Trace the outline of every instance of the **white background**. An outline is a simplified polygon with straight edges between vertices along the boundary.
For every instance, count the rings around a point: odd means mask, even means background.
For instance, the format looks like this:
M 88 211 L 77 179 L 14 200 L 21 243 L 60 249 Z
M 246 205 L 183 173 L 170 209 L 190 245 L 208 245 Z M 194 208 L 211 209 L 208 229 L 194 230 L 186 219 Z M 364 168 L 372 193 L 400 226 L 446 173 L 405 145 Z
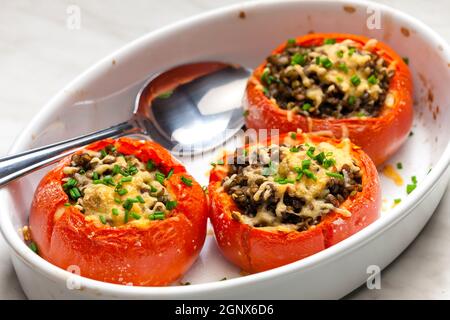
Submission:
M 215 8 L 241 2 L 236 0 L 86 0 L 0 0 L 0 155 L 5 155 L 14 139 L 47 101 L 72 79 L 101 58 L 129 42 L 151 31 L 178 20 Z M 412 245 L 392 264 L 382 272 L 381 290 L 369 290 L 363 286 L 347 297 L 360 299 L 375 298 L 450 299 L 450 251 L 448 247 L 450 240 L 450 193 L 448 189 L 441 203 L 430 222 Z M 400 0 L 388 1 L 381 1 L 418 18 L 430 26 L 446 39 L 450 41 L 449 0 Z M 25 298 L 12 268 L 6 245 L 0 235 L 0 299 L 14 299 Z M 81 8 L 81 30 L 70 30 L 66 27 L 67 9 L 73 3 Z

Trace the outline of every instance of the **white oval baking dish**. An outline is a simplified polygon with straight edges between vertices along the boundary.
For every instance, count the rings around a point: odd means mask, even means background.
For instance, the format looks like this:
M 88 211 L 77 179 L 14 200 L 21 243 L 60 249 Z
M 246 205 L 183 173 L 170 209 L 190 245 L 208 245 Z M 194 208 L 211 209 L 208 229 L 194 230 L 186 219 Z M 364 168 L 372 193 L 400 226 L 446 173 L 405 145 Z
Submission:
M 220 256 L 212 236 L 208 237 L 200 258 L 183 280 L 193 282 L 191 286 L 139 287 L 114 285 L 80 277 L 52 265 L 33 253 L 24 243 L 19 229 L 27 224 L 28 212 L 33 192 L 44 171 L 32 174 L 0 190 L 0 228 L 11 249 L 12 261 L 26 295 L 33 299 L 64 298 L 185 299 L 244 298 L 261 299 L 340 298 L 366 281 L 368 265 L 376 265 L 382 269 L 400 254 L 416 236 L 433 213 L 448 183 L 450 158 L 449 135 L 450 111 L 447 107 L 450 95 L 447 85 L 450 81 L 450 49 L 443 39 L 418 20 L 383 5 L 360 1 L 267 1 L 255 3 L 247 3 L 213 11 L 175 24 L 144 36 L 104 59 L 77 78 L 47 104 L 17 140 L 10 152 L 16 152 L 105 127 L 126 119 L 130 113 L 137 90 L 149 75 L 174 65 L 192 61 L 217 60 L 239 63 L 254 68 L 277 45 L 286 39 L 309 32 L 344 32 L 362 34 L 382 40 L 392 46 L 399 54 L 409 57 L 415 85 L 415 107 L 414 134 L 389 163 L 403 162 L 401 174 L 405 179 L 415 174 L 419 181 L 418 188 L 407 197 L 404 186 L 398 187 L 381 175 L 385 210 L 380 219 L 360 232 L 332 247 L 303 260 L 269 271 L 244 277 Z M 205 168 L 202 163 L 191 163 L 187 167 L 202 183 L 206 183 Z M 401 196 L 404 200 L 398 205 L 391 208 L 392 200 Z M 226 281 L 218 281 L 225 276 L 232 278 Z

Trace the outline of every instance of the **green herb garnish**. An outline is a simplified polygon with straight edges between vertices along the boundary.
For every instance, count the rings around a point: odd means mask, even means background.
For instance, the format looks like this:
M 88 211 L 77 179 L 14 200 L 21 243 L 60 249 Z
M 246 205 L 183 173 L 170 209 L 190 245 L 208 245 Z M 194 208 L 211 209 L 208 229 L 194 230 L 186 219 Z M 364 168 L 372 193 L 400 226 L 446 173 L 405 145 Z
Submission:
M 173 210 L 177 205 L 177 201 L 168 201 L 166 204 L 166 209 L 169 210 Z
M 350 78 L 351 83 L 355 86 L 358 86 L 361 82 L 361 80 L 356 74 L 354 75 Z
M 174 91 L 168 91 L 166 92 L 165 92 L 157 96 L 157 98 L 164 99 L 170 98 L 172 96 L 173 92 Z
M 182 175 L 181 180 L 186 186 L 187 186 L 191 187 L 192 185 L 192 180 L 183 176 Z
M 326 174 L 327 176 L 343 180 L 344 178 L 344 176 L 342 174 L 333 172 L 326 172 Z
M 367 79 L 368 83 L 373 84 L 371 85 L 375 85 L 378 81 L 377 77 L 375 75 L 371 75 L 368 79 L 368 81 Z

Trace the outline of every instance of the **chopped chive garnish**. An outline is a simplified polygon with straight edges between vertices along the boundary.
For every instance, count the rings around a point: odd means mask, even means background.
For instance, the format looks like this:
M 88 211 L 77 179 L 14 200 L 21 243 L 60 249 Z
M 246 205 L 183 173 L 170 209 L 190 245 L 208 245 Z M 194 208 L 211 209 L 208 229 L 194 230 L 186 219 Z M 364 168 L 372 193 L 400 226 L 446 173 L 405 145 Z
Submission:
M 113 208 L 112 210 L 112 214 L 115 216 L 118 216 L 119 214 L 119 210 L 117 208 Z
M 314 155 L 315 147 L 311 146 L 311 148 L 310 146 L 306 153 L 310 158 L 314 159 Z
M 70 189 L 69 194 L 72 199 L 76 201 L 77 199 L 81 197 L 81 194 L 78 188 L 74 187 L 75 188 Z
M 117 150 L 117 148 L 113 145 L 111 145 L 111 149 L 110 147 L 111 152 L 116 152 Z
M 270 81 L 269 74 L 270 70 L 267 68 L 265 68 L 262 75 L 261 76 L 261 81 L 262 81 L 270 85 L 271 83 L 271 79 Z
M 187 178 L 183 176 L 182 175 L 181 180 L 184 184 L 188 186 L 192 186 L 192 180 Z
M 164 184 L 165 176 L 163 173 L 157 172 L 155 174 L 155 178 L 160 184 Z
M 65 207 L 69 207 L 72 205 L 69 203 L 65 203 L 64 205 Z
M 177 201 L 168 201 L 166 204 L 166 209 L 169 210 L 173 210 L 177 205 Z
M 80 169 L 78 173 L 82 175 L 83 175 L 87 172 L 83 169 Z
M 292 152 L 295 153 L 299 151 L 301 149 L 297 146 L 294 146 L 289 149 L 291 153 Z
M 318 65 L 320 65 L 321 58 L 318 56 L 315 58 L 315 63 Z
M 291 138 L 295 140 L 296 140 L 297 136 L 298 135 L 294 132 L 293 131 L 290 135 Z
M 143 203 L 141 204 L 145 203 L 145 201 L 141 195 L 139 195 L 135 198 L 140 202 L 138 203 Z
M 131 182 L 133 178 L 130 176 L 126 177 L 121 178 L 121 180 L 120 180 L 122 183 Z
M 344 54 L 344 52 L 342 50 L 338 50 L 340 51 L 337 51 L 336 55 L 340 58 L 342 58 Z
M 394 203 L 397 204 L 401 202 L 401 199 L 399 198 L 395 199 L 394 198 Z
M 409 194 L 418 186 L 415 184 L 409 184 L 406 186 L 406 190 L 407 194 Z
M 307 177 L 315 181 L 317 180 L 317 179 L 313 172 L 312 172 L 308 169 L 304 169 L 303 172 L 305 175 Z
M 325 39 L 324 42 L 324 44 L 329 45 L 334 44 L 336 43 L 336 39 L 328 38 L 330 39 Z
M 405 64 L 409 65 L 409 58 L 408 57 L 404 57 L 402 58 L 405 63 Z
M 169 91 L 165 92 L 157 96 L 157 98 L 164 99 L 170 98 L 173 93 L 173 91 Z
M 417 177 L 416 176 L 412 176 L 411 179 L 411 181 L 414 183 L 412 184 L 417 184 Z
M 296 53 L 292 56 L 291 61 L 291 65 L 295 65 L 299 64 L 300 65 L 304 65 L 306 61 L 305 55 L 297 53 Z
M 354 75 L 350 78 L 351 83 L 355 86 L 358 86 L 361 82 L 361 80 L 356 74 Z
M 153 161 L 152 160 L 148 160 L 147 163 L 146 168 L 148 169 L 146 170 L 152 171 L 155 167 L 155 165 Z
M 269 91 L 267 87 L 263 87 L 263 92 L 267 97 L 269 95 Z M 245 114 L 244 117 L 246 116 Z
M 129 211 L 127 210 L 125 210 L 124 219 L 124 223 L 127 223 L 129 218 Z
M 162 220 L 166 217 L 165 216 L 164 212 L 161 212 L 158 211 L 154 212 L 155 213 L 149 215 L 148 218 L 151 220 Z
M 323 164 L 322 164 L 325 169 L 327 169 L 331 167 L 331 166 L 335 164 L 335 160 L 331 158 L 327 159 L 326 158 L 323 162 Z
M 304 171 L 300 171 L 297 176 L 296 179 L 296 181 L 302 180 L 300 179 L 302 178 L 304 173 L 302 172 Z
M 333 65 L 333 64 L 329 58 L 326 57 L 321 59 L 321 65 L 326 68 L 328 69 L 332 67 Z
M 173 168 L 168 172 L 167 177 L 167 179 L 171 179 L 170 178 L 173 174 L 174 173 L 174 169 Z
M 315 160 L 321 165 L 322 165 L 324 160 L 325 160 L 325 153 L 323 152 L 321 152 L 315 156 L 314 159 Z
M 121 169 L 119 165 L 115 164 L 112 171 L 112 175 L 114 176 L 120 173 Z
M 290 44 L 296 44 L 296 39 L 295 38 L 291 38 L 287 40 L 287 43 Z
M 224 161 L 222 160 L 218 160 L 217 163 L 219 165 L 224 165 Z
M 129 170 L 127 170 L 130 175 L 134 175 L 138 173 L 139 170 L 138 170 L 136 166 L 132 165 L 127 169 Z
M 107 222 L 105 216 L 101 215 L 100 214 L 99 219 L 102 223 L 102 224 L 106 224 Z
M 354 105 L 355 101 L 356 101 L 356 97 L 352 95 L 350 96 L 349 96 L 348 100 L 348 104 L 350 105 Z
M 215 162 L 211 162 L 210 165 L 214 167 L 216 166 L 216 163 Z
M 371 75 L 368 79 L 369 80 L 367 80 L 370 84 L 375 85 L 378 81 L 377 77 L 375 75 Z
M 103 178 L 103 182 L 107 185 L 115 186 L 115 184 L 113 180 L 112 176 L 108 175 Z
M 344 72 L 344 73 L 348 73 L 348 68 L 346 64 L 344 63 L 339 63 L 338 65 L 338 69 Z
M 290 179 L 278 177 L 274 179 L 274 181 L 280 184 L 294 183 L 294 181 Z
M 29 245 L 29 247 L 33 252 L 38 253 L 38 248 L 35 242 L 31 242 Z
M 114 198 L 115 203 L 120 204 L 122 204 L 122 200 L 118 198 Z
M 142 217 L 138 214 L 134 212 L 131 212 L 131 217 L 132 215 L 133 219 L 138 220 Z
M 343 180 L 344 178 L 344 176 L 342 174 L 333 172 L 326 172 L 326 174 L 327 176 Z
M 342 83 L 344 79 L 342 77 L 338 76 L 337 75 L 336 80 L 340 83 Z
M 103 149 L 101 150 L 100 151 L 101 157 L 102 159 L 106 157 L 107 156 L 107 152 Z
M 126 199 L 126 200 L 123 205 L 124 209 L 129 210 L 131 210 L 133 206 L 134 203 L 138 203 L 139 201 L 138 199 L 130 198 Z
M 351 56 L 356 52 L 356 48 L 352 47 L 350 49 L 349 47 L 348 54 L 350 56 Z
M 99 180 L 99 174 L 97 172 L 93 172 L 93 177 L 92 175 L 93 180 Z
M 118 194 L 122 196 L 128 193 L 129 192 L 125 189 L 119 189 L 117 192 Z
M 398 162 L 396 165 L 397 169 L 400 169 L 398 170 L 403 169 L 403 166 L 401 162 Z
M 76 186 L 78 182 L 77 181 L 77 180 L 73 178 L 69 178 L 69 179 L 63 186 L 64 189 L 70 189 Z
M 302 170 L 307 169 L 309 169 L 311 162 L 311 161 L 312 160 L 306 159 L 302 161 Z
M 158 191 L 158 189 L 151 185 L 150 187 L 150 191 L 153 193 Z
M 93 180 L 93 183 L 96 184 L 104 184 L 104 181 L 102 180 Z
M 302 110 L 307 111 L 309 111 L 311 109 L 312 105 L 309 103 L 304 103 L 302 106 Z

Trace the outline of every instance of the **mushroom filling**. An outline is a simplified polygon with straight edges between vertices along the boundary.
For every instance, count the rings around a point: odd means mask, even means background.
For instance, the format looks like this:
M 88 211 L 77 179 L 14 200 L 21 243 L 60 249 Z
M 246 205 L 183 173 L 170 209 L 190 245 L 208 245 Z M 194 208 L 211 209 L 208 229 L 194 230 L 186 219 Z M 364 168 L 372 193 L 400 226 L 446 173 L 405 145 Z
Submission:
M 375 39 L 369 40 L 364 47 L 349 39 L 337 42 L 333 39 L 326 39 L 321 46 L 299 46 L 293 39 L 288 41 L 283 52 L 269 56 L 261 77 L 264 93 L 267 97 L 275 100 L 279 107 L 306 116 L 321 118 L 377 117 L 386 100 L 390 81 L 394 74 L 394 64 L 390 65 L 383 59 L 372 51 L 376 43 Z
M 223 188 L 233 199 L 240 211 L 232 213 L 232 217 L 255 227 L 273 227 L 291 230 L 303 231 L 320 222 L 323 216 L 332 210 L 348 215 L 348 210 L 338 208 L 348 197 L 354 195 L 362 190 L 362 182 L 360 169 L 355 163 L 347 150 L 348 142 L 340 149 L 324 141 L 316 145 L 309 143 L 301 144 L 296 146 L 276 145 L 265 147 L 259 147 L 252 151 L 248 157 L 235 153 L 234 158 L 230 159 L 227 166 L 229 174 L 222 181 Z
M 177 203 L 164 185 L 166 177 L 151 160 L 144 164 L 134 156 L 120 154 L 113 145 L 109 145 L 99 152 L 86 150 L 84 153 L 72 155 L 70 166 L 64 167 L 63 172 L 65 176 L 62 180 L 64 190 L 69 197 L 70 201 L 66 206 L 72 205 L 85 214 L 87 220 L 93 220 L 105 225 L 120 226 L 128 223 L 139 224 L 145 224 L 152 220 L 162 220 L 169 216 L 171 211 Z

